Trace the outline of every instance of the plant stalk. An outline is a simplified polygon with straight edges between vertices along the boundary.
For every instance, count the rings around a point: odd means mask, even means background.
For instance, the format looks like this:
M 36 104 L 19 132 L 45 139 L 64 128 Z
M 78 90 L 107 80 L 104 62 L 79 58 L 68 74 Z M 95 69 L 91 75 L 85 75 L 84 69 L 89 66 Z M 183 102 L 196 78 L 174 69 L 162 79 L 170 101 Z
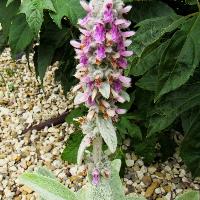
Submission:
M 101 162 L 102 158 L 102 142 L 103 144 L 102 137 L 100 136 L 98 136 L 94 139 L 93 144 L 93 160 L 95 165 L 96 165 Z

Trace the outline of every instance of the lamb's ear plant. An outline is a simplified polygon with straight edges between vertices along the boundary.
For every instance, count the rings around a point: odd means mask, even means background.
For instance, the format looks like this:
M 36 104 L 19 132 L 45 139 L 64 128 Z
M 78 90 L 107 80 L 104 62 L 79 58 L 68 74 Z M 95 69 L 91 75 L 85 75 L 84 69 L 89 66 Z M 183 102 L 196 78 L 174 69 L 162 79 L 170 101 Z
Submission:
M 75 194 L 55 180 L 55 179 L 43 170 L 33 173 L 25 173 L 20 178 L 21 182 L 26 184 L 40 194 L 42 198 L 49 200 L 80 199 L 111 200 L 124 200 L 126 199 L 121 181 L 119 176 L 119 172 L 121 164 L 121 160 L 115 160 L 110 162 L 107 156 L 103 155 L 102 146 L 105 141 L 111 153 L 115 153 L 117 146 L 117 137 L 114 124 L 118 121 L 119 114 L 124 114 L 126 110 L 118 108 L 117 103 L 122 103 L 131 100 L 125 89 L 131 86 L 131 79 L 123 75 L 123 71 L 127 68 L 128 63 L 126 58 L 132 55 L 133 51 L 128 51 L 127 48 L 132 42 L 128 38 L 134 35 L 134 32 L 127 30 L 131 23 L 123 18 L 130 10 L 132 6 L 124 6 L 123 0 L 92 0 L 89 4 L 85 1 L 81 0 L 81 5 L 87 12 L 87 16 L 79 21 L 81 35 L 79 41 L 71 40 L 71 45 L 75 48 L 76 54 L 76 58 L 79 62 L 75 76 L 80 81 L 74 90 L 77 94 L 75 98 L 75 104 L 79 104 L 84 103 L 89 110 L 87 116 L 76 119 L 80 124 L 84 137 L 81 143 L 78 152 L 77 161 L 80 166 L 84 158 L 85 151 L 89 146 L 93 145 L 93 151 L 90 157 L 87 157 L 88 165 L 88 183 L 82 190 Z
M 127 57 L 131 56 L 134 52 L 126 50 L 131 43 L 128 38 L 134 35 L 133 31 L 128 30 L 131 23 L 123 18 L 130 10 L 132 6 L 125 6 L 122 0 L 91 0 L 89 4 L 86 1 L 82 0 L 80 2 L 82 6 L 87 12 L 87 16 L 79 21 L 81 35 L 79 41 L 71 40 L 71 45 L 75 48 L 76 58 L 79 62 L 75 76 L 79 80 L 79 84 L 73 89 L 77 94 L 74 101 L 76 105 L 84 103 L 88 109 L 88 115 L 77 119 L 79 123 L 84 136 L 78 151 L 77 161 L 80 166 L 84 159 L 88 166 L 88 170 L 87 183 L 79 192 L 75 193 L 70 190 L 57 181 L 53 175 L 44 169 L 40 169 L 34 173 L 25 173 L 20 177 L 20 181 L 39 193 L 41 197 L 46 200 L 138 200 L 143 200 L 143 197 L 130 196 L 126 196 L 120 178 L 119 173 L 122 161 L 118 160 L 110 161 L 107 156 L 103 154 L 102 147 L 104 141 L 111 153 L 115 153 L 117 146 L 117 138 L 115 124 L 118 120 L 120 114 L 124 114 L 126 110 L 119 108 L 117 103 L 123 103 L 131 99 L 125 89 L 131 86 L 131 79 L 124 75 L 124 70 L 128 67 Z M 92 153 L 85 157 L 85 150 L 92 145 L 93 147 Z

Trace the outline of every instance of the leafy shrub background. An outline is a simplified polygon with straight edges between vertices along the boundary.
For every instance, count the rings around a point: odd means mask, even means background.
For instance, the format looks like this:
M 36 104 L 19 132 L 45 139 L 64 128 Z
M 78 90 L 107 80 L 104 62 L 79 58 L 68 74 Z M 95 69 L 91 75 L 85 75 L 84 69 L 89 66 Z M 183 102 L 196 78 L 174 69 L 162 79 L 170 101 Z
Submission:
M 135 152 L 143 157 L 146 163 L 149 163 L 156 159 L 164 160 L 173 154 L 175 146 L 173 129 L 185 134 L 184 138 L 180 146 L 180 154 L 184 161 L 192 172 L 194 176 L 200 176 L 200 69 L 199 65 L 200 61 L 200 17 L 199 6 L 196 0 L 187 0 L 186 2 L 170 0 L 160 1 L 144 1 L 125 0 L 126 3 L 133 5 L 133 8 L 127 18 L 132 21 L 137 32 L 133 39 L 133 43 L 132 48 L 136 54 L 130 60 L 130 64 L 126 74 L 133 77 L 133 85 L 129 92 L 131 95 L 131 103 L 122 106 L 130 111 L 120 119 L 118 124 L 119 144 L 127 135 L 132 138 L 132 143 L 131 147 Z M 76 62 L 74 59 L 74 50 L 69 44 L 70 38 L 78 38 L 79 32 L 76 24 L 78 18 L 84 16 L 84 12 L 79 4 L 79 0 L 26 0 L 21 2 L 20 0 L 0 0 L 0 21 L 2 28 L 0 32 L 0 54 L 7 45 L 11 46 L 11 51 L 13 59 L 18 59 L 23 51 L 28 59 L 30 51 L 34 53 L 34 62 L 36 74 L 42 81 L 49 66 L 59 60 L 59 67 L 55 74 L 55 80 L 61 83 L 66 93 L 76 82 L 73 76 L 75 70 Z M 73 158 L 76 154 L 76 145 L 72 149 L 70 142 L 67 146 L 70 150 L 71 154 L 66 153 L 66 149 L 61 158 L 74 162 Z M 83 110 L 74 110 L 73 115 L 80 114 Z M 120 149 L 115 156 L 121 156 L 122 153 Z M 78 132 L 71 137 L 77 137 Z M 70 115 L 66 118 L 70 122 Z M 159 149 L 156 147 L 159 142 Z

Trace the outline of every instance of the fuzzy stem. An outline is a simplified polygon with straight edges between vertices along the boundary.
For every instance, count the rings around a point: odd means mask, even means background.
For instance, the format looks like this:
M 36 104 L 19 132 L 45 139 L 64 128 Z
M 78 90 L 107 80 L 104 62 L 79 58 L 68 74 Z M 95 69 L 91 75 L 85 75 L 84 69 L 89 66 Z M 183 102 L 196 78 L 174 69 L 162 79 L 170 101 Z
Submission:
M 95 165 L 100 162 L 101 162 L 102 152 L 102 137 L 100 136 L 98 136 L 94 139 L 93 144 L 93 160 Z

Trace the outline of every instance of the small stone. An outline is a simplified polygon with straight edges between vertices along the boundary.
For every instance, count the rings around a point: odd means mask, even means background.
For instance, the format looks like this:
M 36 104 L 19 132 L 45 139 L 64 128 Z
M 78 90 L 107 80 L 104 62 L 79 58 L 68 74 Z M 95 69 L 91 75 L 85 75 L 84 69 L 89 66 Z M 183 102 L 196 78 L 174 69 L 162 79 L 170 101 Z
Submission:
M 155 181 L 147 188 L 147 189 L 145 193 L 145 197 L 148 198 L 152 196 L 156 188 L 158 188 L 159 184 L 159 182 Z
M 162 192 L 160 188 L 156 188 L 155 191 L 156 194 L 161 194 Z
M 172 191 L 172 189 L 170 185 L 166 185 L 168 186 L 163 186 L 163 188 L 165 191 L 167 193 Z
M 24 193 L 31 194 L 33 192 L 30 188 L 26 186 L 22 186 L 20 189 L 21 192 L 26 192 Z
M 150 167 L 149 166 L 148 171 L 150 174 L 154 174 L 156 172 L 156 168 L 154 167 Z
M 126 160 L 126 163 L 127 167 L 131 167 L 134 166 L 135 161 L 133 160 Z
M 152 181 L 151 177 L 149 176 L 144 176 L 142 179 L 142 181 L 147 187 L 151 185 Z

